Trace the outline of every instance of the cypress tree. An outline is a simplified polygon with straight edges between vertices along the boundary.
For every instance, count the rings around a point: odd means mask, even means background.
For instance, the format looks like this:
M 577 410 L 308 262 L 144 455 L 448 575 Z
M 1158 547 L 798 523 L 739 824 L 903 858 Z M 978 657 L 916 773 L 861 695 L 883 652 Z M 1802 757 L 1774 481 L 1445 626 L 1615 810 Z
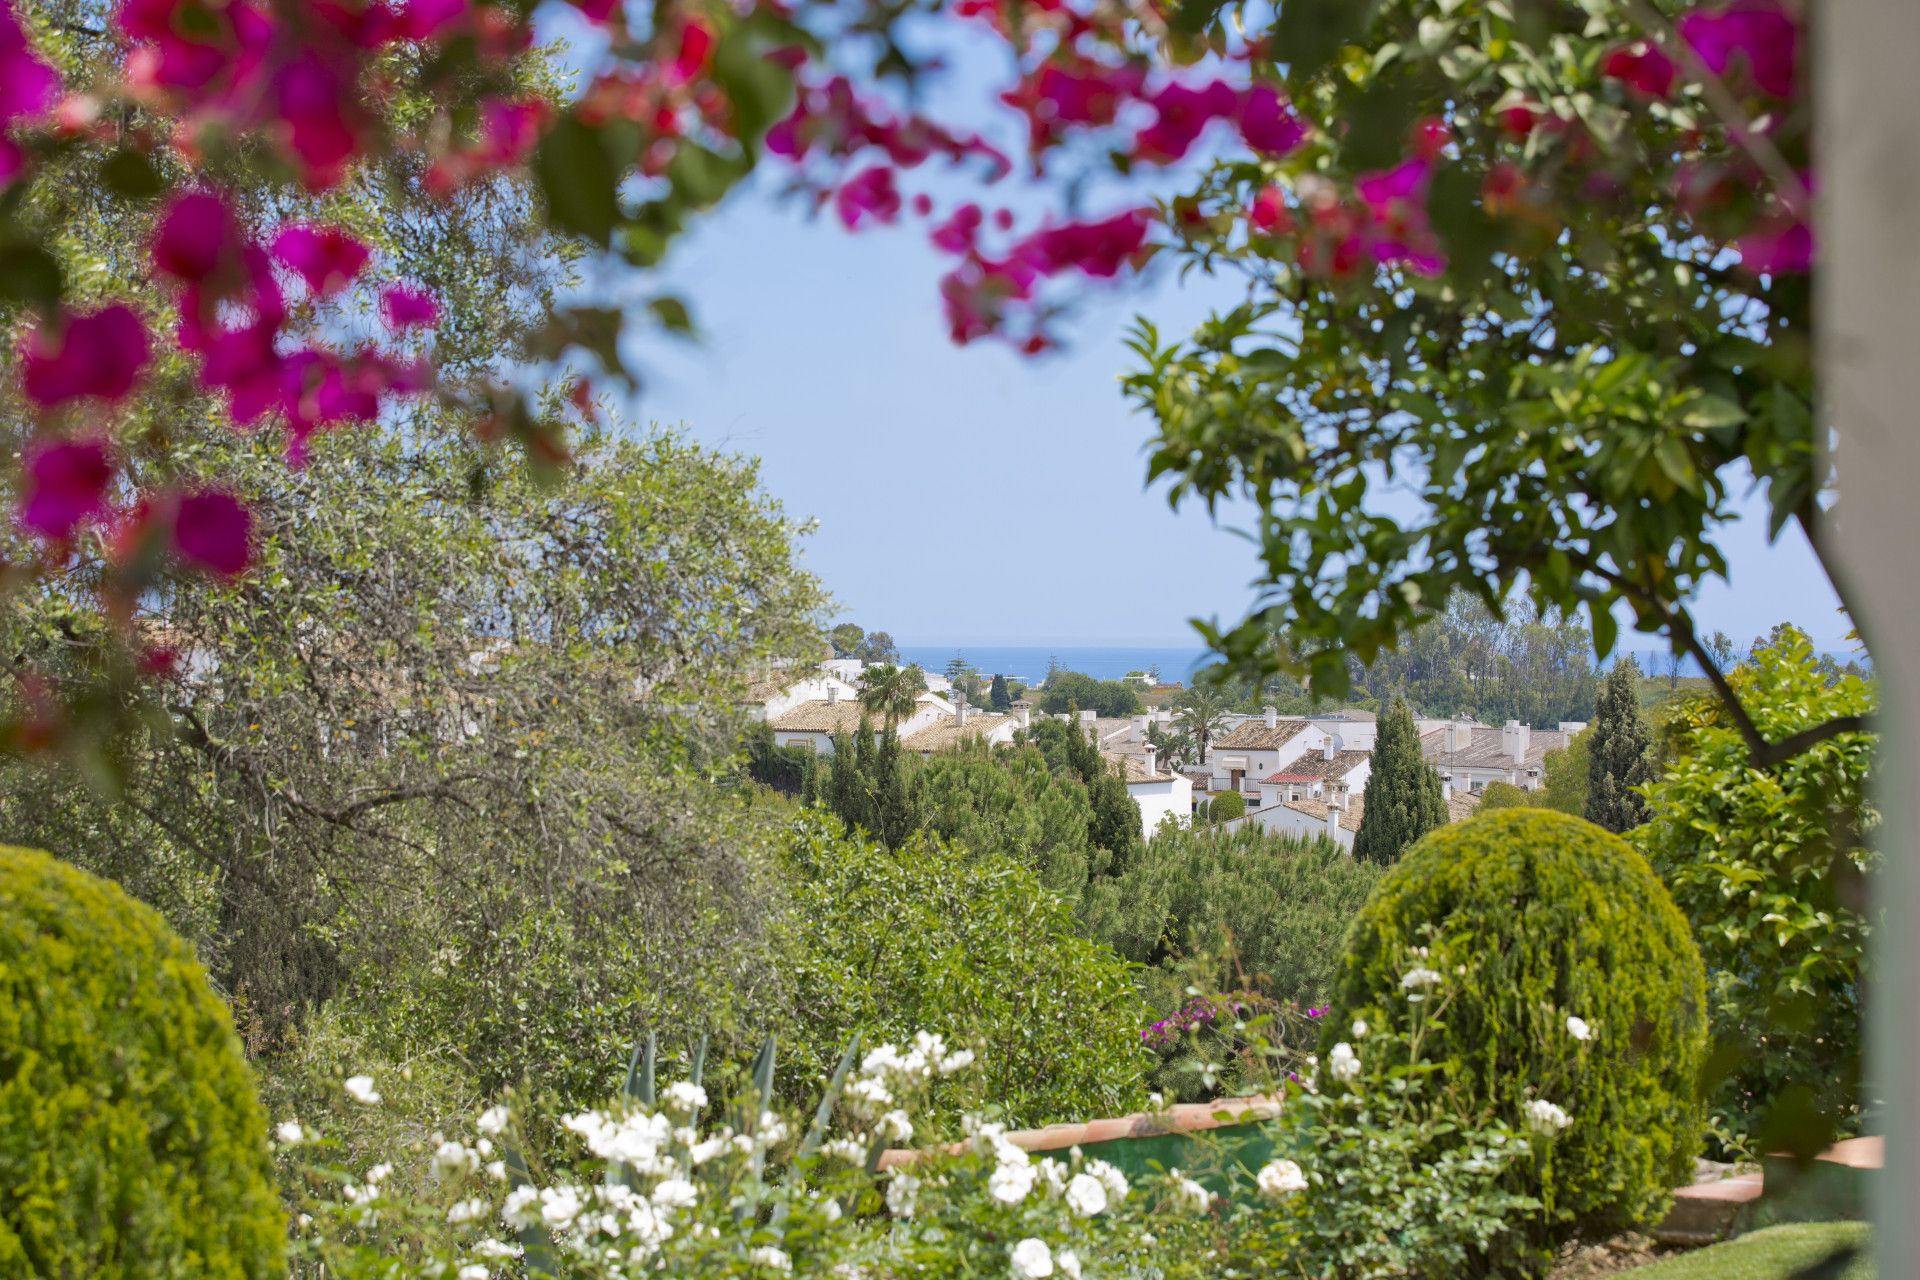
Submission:
M 1651 732 L 1639 706 L 1638 688 L 1641 672 L 1630 655 L 1616 663 L 1606 675 L 1597 699 L 1595 720 L 1589 736 L 1589 784 L 1584 817 L 1616 834 L 1638 826 L 1648 819 L 1647 803 L 1631 789 L 1652 781 Z
M 1448 813 L 1438 773 L 1421 755 L 1417 731 L 1408 705 L 1397 696 L 1380 722 L 1365 793 L 1362 823 L 1354 839 L 1354 856 L 1386 865 L 1396 861 L 1405 848 L 1430 830 L 1446 823 Z
M 992 680 L 989 692 L 989 708 L 996 712 L 1005 712 L 1011 710 L 1012 702 L 1008 683 L 1004 674 L 995 674 Z

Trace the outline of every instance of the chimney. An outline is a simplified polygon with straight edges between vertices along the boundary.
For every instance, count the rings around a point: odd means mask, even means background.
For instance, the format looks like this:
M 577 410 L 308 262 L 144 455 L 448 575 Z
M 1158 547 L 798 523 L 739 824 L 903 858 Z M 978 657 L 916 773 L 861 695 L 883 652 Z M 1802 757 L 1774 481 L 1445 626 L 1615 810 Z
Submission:
M 1333 839 L 1337 841 L 1340 828 L 1339 823 L 1341 812 L 1341 808 L 1330 800 L 1326 810 L 1326 834 L 1329 839 Z
M 1267 728 L 1276 729 L 1280 727 L 1280 713 L 1269 706 L 1260 713 L 1262 719 L 1266 721 Z
M 1145 737 L 1150 717 L 1144 714 L 1131 717 L 1129 737 L 1129 741 L 1142 741 Z
M 960 696 L 955 703 L 956 726 L 963 726 L 967 723 L 970 710 L 964 698 Z
M 1323 744 L 1322 755 L 1324 762 L 1332 762 L 1337 749 L 1336 744 L 1338 738 L 1328 737 Z
M 1157 773 L 1157 749 L 1153 744 L 1149 744 L 1144 748 L 1143 759 L 1145 774 L 1150 777 Z
M 837 684 L 829 682 L 827 690 L 827 700 L 830 705 L 837 704 L 839 697 L 839 689 Z
M 1502 752 L 1517 766 L 1523 763 L 1528 748 L 1530 733 L 1530 728 L 1516 720 L 1508 720 L 1502 730 Z
M 1442 772 L 1440 776 L 1442 788 L 1443 800 L 1450 800 L 1452 793 L 1452 779 L 1453 775 L 1449 772 Z
M 1097 710 L 1083 710 L 1079 712 L 1079 720 L 1081 724 L 1087 726 L 1090 730 L 1097 717 Z
M 1451 721 L 1446 726 L 1443 736 L 1443 747 L 1449 753 L 1465 752 L 1471 745 L 1472 733 L 1472 723 L 1467 721 Z
M 1030 707 L 1017 707 L 1014 712 L 1018 727 L 1022 730 L 1029 729 L 1031 712 Z

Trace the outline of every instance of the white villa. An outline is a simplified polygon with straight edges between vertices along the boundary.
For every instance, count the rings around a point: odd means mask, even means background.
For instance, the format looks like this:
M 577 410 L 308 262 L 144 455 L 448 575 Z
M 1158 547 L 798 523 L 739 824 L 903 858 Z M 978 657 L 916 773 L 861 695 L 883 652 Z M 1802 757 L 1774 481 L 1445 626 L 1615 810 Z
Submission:
M 1478 795 L 1489 782 L 1502 781 L 1530 791 L 1543 786 L 1543 759 L 1549 751 L 1564 749 L 1571 738 L 1586 727 L 1585 722 L 1561 722 L 1555 730 L 1537 730 L 1511 719 L 1499 729 L 1469 721 L 1447 721 L 1430 730 L 1423 729 L 1421 747 L 1423 756 L 1434 765 L 1455 790 Z

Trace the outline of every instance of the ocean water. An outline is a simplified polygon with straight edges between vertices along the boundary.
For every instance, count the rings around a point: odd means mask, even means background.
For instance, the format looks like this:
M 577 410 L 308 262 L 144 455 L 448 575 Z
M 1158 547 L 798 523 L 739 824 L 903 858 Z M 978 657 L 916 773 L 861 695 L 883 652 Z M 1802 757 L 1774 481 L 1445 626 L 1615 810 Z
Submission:
M 1158 669 L 1162 681 L 1187 683 L 1193 671 L 1210 657 L 1208 650 L 1198 647 L 931 645 L 900 645 L 903 659 L 938 674 L 955 655 L 966 660 L 985 675 L 1001 674 L 1031 684 L 1043 678 L 1052 659 L 1063 667 L 1101 679 L 1118 679 L 1130 671 Z

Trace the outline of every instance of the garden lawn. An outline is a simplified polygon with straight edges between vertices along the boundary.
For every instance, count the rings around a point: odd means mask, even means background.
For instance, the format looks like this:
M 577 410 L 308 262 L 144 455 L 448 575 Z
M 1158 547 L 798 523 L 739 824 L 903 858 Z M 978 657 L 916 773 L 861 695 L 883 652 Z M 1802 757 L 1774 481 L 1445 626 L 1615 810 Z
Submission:
M 1787 1280 L 1800 1268 L 1818 1261 L 1843 1244 L 1857 1244 L 1864 1250 L 1870 1245 L 1871 1231 L 1867 1222 L 1786 1224 L 1759 1230 L 1733 1240 L 1632 1271 L 1633 1280 Z M 1870 1257 L 1862 1257 L 1846 1270 L 1838 1280 L 1874 1280 L 1875 1270 Z

